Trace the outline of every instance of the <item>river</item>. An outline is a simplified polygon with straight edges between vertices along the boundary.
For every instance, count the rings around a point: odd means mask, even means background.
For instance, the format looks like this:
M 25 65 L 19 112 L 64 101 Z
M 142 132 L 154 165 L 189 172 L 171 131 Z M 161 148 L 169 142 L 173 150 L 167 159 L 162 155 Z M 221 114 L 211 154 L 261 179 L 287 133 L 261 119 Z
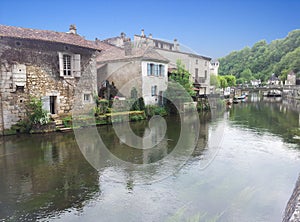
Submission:
M 69 133 L 56 133 L 40 135 L 30 135 L 8 136 L 0 139 L 0 221 L 232 221 L 256 221 L 281 221 L 285 207 L 292 193 L 300 171 L 300 141 L 297 136 L 300 122 L 297 104 L 273 100 L 263 100 L 259 97 L 251 96 L 246 103 L 235 104 L 229 109 L 217 110 L 199 115 L 196 120 L 186 115 L 181 117 L 188 124 L 187 128 L 181 127 L 180 117 L 170 117 L 157 121 L 158 127 L 154 126 L 152 135 L 147 121 L 134 122 L 128 125 L 103 126 L 96 128 L 103 144 L 118 161 L 101 159 L 101 164 L 94 159 L 105 156 L 91 145 L 93 140 L 90 136 L 94 133 L 88 128 L 81 130 L 79 134 Z M 136 149 L 125 144 L 132 141 L 139 146 L 156 143 L 153 149 Z M 179 142 L 181 147 L 193 147 L 193 151 L 186 148 L 185 153 L 178 152 L 172 156 Z M 150 139 L 138 140 L 135 136 L 142 137 L 147 135 Z M 130 127 L 135 134 L 126 135 Z M 119 135 L 114 131 L 118 128 Z

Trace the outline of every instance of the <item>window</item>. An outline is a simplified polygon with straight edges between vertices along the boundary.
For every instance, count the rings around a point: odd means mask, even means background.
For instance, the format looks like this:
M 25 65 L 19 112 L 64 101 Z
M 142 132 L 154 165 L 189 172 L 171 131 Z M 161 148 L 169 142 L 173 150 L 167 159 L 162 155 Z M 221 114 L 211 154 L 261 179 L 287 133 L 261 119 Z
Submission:
M 207 70 L 205 70 L 204 73 L 205 79 L 207 79 Z
M 151 87 L 151 96 L 156 96 L 157 94 L 157 86 L 155 85 Z
M 59 59 L 59 66 L 60 76 L 63 77 L 80 77 L 81 75 L 80 54 L 69 54 L 60 52 L 58 53 Z
M 195 68 L 195 82 L 198 82 L 198 68 Z
M 150 76 L 154 75 L 154 64 L 150 63 L 148 63 L 147 66 L 147 75 Z
M 198 64 L 198 60 L 197 58 L 195 63 Z
M 165 73 L 165 66 L 161 64 L 159 64 L 147 63 L 147 76 L 157 76 L 164 77 Z
M 205 66 L 207 66 L 207 61 L 205 61 Z
M 69 55 L 63 55 L 63 70 L 64 76 L 71 76 L 71 56 Z
M 164 65 L 159 65 L 159 72 L 160 70 L 159 76 L 164 77 L 165 73 L 165 69 Z
M 90 94 L 84 94 L 84 98 L 83 96 L 84 102 L 90 102 Z

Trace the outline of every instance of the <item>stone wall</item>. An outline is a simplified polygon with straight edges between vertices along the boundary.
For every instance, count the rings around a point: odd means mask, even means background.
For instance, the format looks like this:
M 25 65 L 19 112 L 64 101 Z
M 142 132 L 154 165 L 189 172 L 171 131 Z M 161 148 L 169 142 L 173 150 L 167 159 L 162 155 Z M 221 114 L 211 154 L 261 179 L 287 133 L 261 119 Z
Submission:
M 300 175 L 297 181 L 293 192 L 290 199 L 287 204 L 284 215 L 283 222 L 296 222 L 300 221 Z
M 127 60 L 129 61 L 124 61 L 108 62 L 110 63 L 103 65 L 99 65 L 102 67 L 97 70 L 98 80 L 97 78 L 98 86 L 99 88 L 102 81 L 108 80 L 110 83 L 114 82 L 115 87 L 119 90 L 121 94 L 128 98 L 130 97 L 130 93 L 133 87 L 137 88 L 138 93 L 138 97 L 142 96 L 142 74 L 141 61 L 139 60 Z
M 44 98 L 48 98 L 51 96 L 55 98 L 55 114 L 59 114 L 70 113 L 73 107 L 75 91 L 80 80 L 87 78 L 91 80 L 94 84 L 89 84 L 88 89 L 92 94 L 96 89 L 96 72 L 95 61 L 96 54 L 95 50 L 59 43 L 44 42 L 35 40 L 28 40 L 0 37 L 0 60 L 1 64 L 0 75 L 1 84 L 0 99 L 1 104 L 0 109 L 0 132 L 9 128 L 19 120 L 26 116 L 26 104 L 31 97 Z M 80 78 L 72 77 L 60 77 L 59 68 L 58 52 L 63 52 L 71 54 L 81 54 L 81 72 L 82 74 Z M 24 80 L 24 86 L 18 87 L 13 72 L 13 67 L 24 67 L 26 77 Z M 82 95 L 77 95 L 81 98 L 75 98 L 82 101 Z

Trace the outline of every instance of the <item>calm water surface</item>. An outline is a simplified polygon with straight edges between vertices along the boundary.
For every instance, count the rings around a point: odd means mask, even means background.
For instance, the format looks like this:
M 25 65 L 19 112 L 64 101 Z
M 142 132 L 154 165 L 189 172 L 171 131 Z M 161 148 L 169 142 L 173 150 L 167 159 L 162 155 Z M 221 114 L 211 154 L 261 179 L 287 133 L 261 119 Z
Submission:
M 0 221 L 240 221 L 281 221 L 285 206 L 292 192 L 300 170 L 300 142 L 295 135 L 298 131 L 300 122 L 297 104 L 272 100 L 263 100 L 253 97 L 245 103 L 234 105 L 230 110 L 200 115 L 200 127 L 196 147 L 187 162 L 177 171 L 158 165 L 144 171 L 139 171 L 135 166 L 127 167 L 106 161 L 97 170 L 87 161 L 78 146 L 73 133 L 6 137 L 0 140 Z M 170 154 L 181 132 L 179 118 L 166 118 L 167 131 L 161 143 L 152 150 L 144 150 L 131 148 L 125 145 L 122 139 L 116 136 L 111 126 L 98 127 L 98 130 L 105 144 L 115 156 L 138 165 L 162 160 Z M 132 130 L 139 136 L 146 135 L 148 128 L 148 122 L 131 123 Z M 184 130 L 186 143 L 193 142 L 188 135 L 190 130 Z M 150 182 L 156 175 L 165 175 L 164 179 Z M 172 162 L 183 161 L 179 156 L 173 158 Z

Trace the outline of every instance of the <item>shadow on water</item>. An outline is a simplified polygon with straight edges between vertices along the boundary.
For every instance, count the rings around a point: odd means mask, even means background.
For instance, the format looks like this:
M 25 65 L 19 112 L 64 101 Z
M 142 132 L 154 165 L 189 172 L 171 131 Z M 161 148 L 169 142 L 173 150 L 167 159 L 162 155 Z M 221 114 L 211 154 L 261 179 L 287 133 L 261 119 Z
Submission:
M 47 217 L 69 208 L 73 208 L 80 210 L 87 201 L 95 196 L 100 190 L 98 183 L 98 173 L 86 162 L 77 146 L 74 135 L 70 134 L 48 134 L 50 135 L 15 136 L 5 137 L 0 145 L 0 219 L 7 221 L 36 221 L 37 219 Z

